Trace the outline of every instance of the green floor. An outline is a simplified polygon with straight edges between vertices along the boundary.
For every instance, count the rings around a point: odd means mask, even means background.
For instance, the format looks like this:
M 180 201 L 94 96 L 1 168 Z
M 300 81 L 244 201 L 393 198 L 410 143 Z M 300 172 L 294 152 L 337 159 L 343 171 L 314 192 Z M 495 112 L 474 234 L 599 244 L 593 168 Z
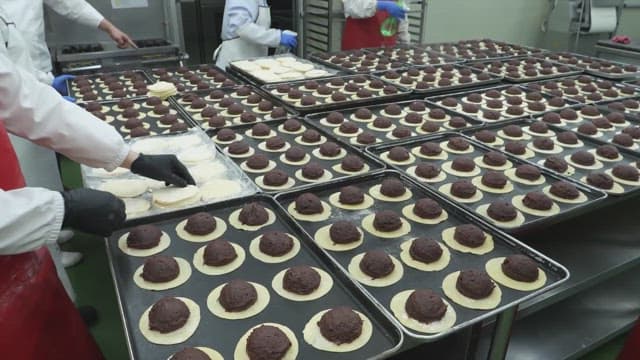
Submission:
M 92 305 L 99 311 L 99 321 L 91 330 L 105 356 L 109 360 L 122 360 L 128 358 L 122 324 L 117 304 L 113 283 L 109 269 L 105 248 L 102 239 L 78 233 L 69 243 L 62 246 L 66 250 L 81 251 L 84 255 L 84 260 L 78 265 L 67 270 L 77 295 L 78 305 Z M 624 344 L 625 336 L 619 336 L 579 360 L 615 360 L 617 355 Z M 65 187 L 77 187 L 81 185 L 78 167 L 69 161 L 62 161 L 62 169 Z

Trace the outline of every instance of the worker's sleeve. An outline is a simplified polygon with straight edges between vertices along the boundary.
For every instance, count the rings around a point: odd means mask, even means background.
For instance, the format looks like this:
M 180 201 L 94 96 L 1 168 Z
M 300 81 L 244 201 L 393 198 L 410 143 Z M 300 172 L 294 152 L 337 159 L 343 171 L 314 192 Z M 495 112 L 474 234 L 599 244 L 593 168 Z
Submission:
M 276 47 L 280 44 L 281 30 L 275 29 L 268 29 L 255 23 L 259 13 L 259 9 L 255 2 L 251 2 L 239 0 L 228 0 L 226 5 L 227 27 L 226 32 L 230 38 L 240 37 L 245 40 L 261 45 L 272 47 Z
M 409 22 L 408 15 L 406 15 L 405 20 L 400 22 L 398 26 L 398 42 L 401 44 L 410 44 L 411 42 L 411 36 L 409 30 Z
M 375 16 L 377 9 L 377 0 L 342 0 L 343 5 L 344 9 L 345 17 L 349 17 L 357 19 L 369 18 Z
M 5 192 L 0 189 L 0 201 L 2 205 L 0 209 L 0 255 L 15 254 L 31 251 L 56 240 L 60 231 L 64 217 L 64 202 L 60 193 L 42 188 L 24 188 Z
M 65 100 L 51 87 L 38 82 L 35 77 L 12 63 L 7 56 L 6 48 L 0 46 L 0 118 L 9 132 L 61 153 L 76 161 L 92 167 L 100 167 L 110 171 L 119 166 L 127 156 L 129 148 L 114 128 L 100 120 L 81 108 Z
M 44 0 L 44 3 L 57 13 L 69 19 L 87 26 L 97 28 L 100 23 L 104 18 L 96 9 L 87 2 L 83 0 Z

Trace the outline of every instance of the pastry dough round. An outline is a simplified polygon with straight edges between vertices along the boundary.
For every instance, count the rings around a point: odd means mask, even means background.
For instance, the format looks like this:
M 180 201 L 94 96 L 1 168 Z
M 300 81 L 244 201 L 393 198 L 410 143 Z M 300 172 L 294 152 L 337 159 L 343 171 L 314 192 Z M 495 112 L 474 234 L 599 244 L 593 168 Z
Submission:
M 277 273 L 272 280 L 272 287 L 275 292 L 282 297 L 292 301 L 300 302 L 317 300 L 327 294 L 333 288 L 333 280 L 332 276 L 320 268 L 312 267 L 320 276 L 320 282 L 319 287 L 309 294 L 303 295 L 294 293 L 284 289 L 283 284 L 284 275 L 288 269 L 285 269 Z
M 382 160 L 390 164 L 399 165 L 404 166 L 402 165 L 407 165 L 411 164 L 416 161 L 415 160 L 415 156 L 411 154 L 409 154 L 409 159 L 408 159 L 404 161 L 395 161 L 389 158 L 389 152 L 385 152 L 380 155 L 380 156 Z
M 460 151 L 460 150 L 451 149 L 448 145 L 448 141 L 444 141 L 440 143 L 441 148 L 445 151 L 455 154 L 466 154 L 473 153 L 474 149 L 473 145 L 470 144 L 468 149 L 464 150 Z
M 244 158 L 248 158 L 254 155 L 256 153 L 255 152 L 254 148 L 250 147 L 248 151 L 246 153 L 242 154 L 233 154 L 229 153 L 228 148 L 224 148 L 223 151 L 223 153 L 231 158 L 238 159 Z
M 392 272 L 383 278 L 372 279 L 372 278 L 361 270 L 359 265 L 365 254 L 361 253 L 352 258 L 348 266 L 348 270 L 351 277 L 352 278 L 365 285 L 373 287 L 384 287 L 392 285 L 401 280 L 404 272 L 402 263 L 394 257 L 390 255 L 389 256 L 394 265 Z
M 504 139 L 509 140 L 516 141 L 523 140 L 527 140 L 525 141 L 531 140 L 531 135 L 530 135 L 527 133 L 523 133 L 521 137 L 512 137 L 505 134 L 503 130 L 499 130 L 497 133 L 498 136 Z
M 373 225 L 375 214 L 370 214 L 362 219 L 362 228 L 371 234 L 378 237 L 388 239 L 395 239 L 403 236 L 407 234 L 411 231 L 411 226 L 407 220 L 400 218 L 402 224 L 400 228 L 394 231 L 388 232 L 383 232 L 376 229 Z
M 163 207 L 180 207 L 197 202 L 201 200 L 201 196 L 199 188 L 193 185 L 189 185 L 183 188 L 171 187 L 155 190 L 152 195 L 153 202 L 156 206 Z
M 406 188 L 406 190 L 404 194 L 400 196 L 395 198 L 386 196 L 381 193 L 381 185 L 379 184 L 370 188 L 369 193 L 372 197 L 376 199 L 381 201 L 392 202 L 402 202 L 410 199 L 413 195 L 410 189 Z
M 558 141 L 556 137 L 553 138 L 553 139 L 557 145 L 563 148 L 580 148 L 584 146 L 584 143 L 580 140 L 578 138 L 578 143 L 576 144 L 569 144 L 563 143 Z
M 330 232 L 331 224 L 322 227 L 318 229 L 314 235 L 314 239 L 317 245 L 324 249 L 337 252 L 348 251 L 354 249 L 358 247 L 363 243 L 364 239 L 364 234 L 361 229 L 358 228 L 358 232 L 360 233 L 360 238 L 356 241 L 351 243 L 345 244 L 339 244 L 332 241 L 330 236 Z
M 550 150 L 545 150 L 537 148 L 532 144 L 534 143 L 528 143 L 526 147 L 533 151 L 542 154 L 558 154 L 564 151 L 563 147 L 560 146 L 556 143 L 554 143 L 554 148 Z
M 266 208 L 265 209 L 268 214 L 268 218 L 266 223 L 261 225 L 257 225 L 253 226 L 251 225 L 242 224 L 239 219 L 239 215 L 242 209 L 238 209 L 231 213 L 228 220 L 230 225 L 239 230 L 252 231 L 256 231 L 264 227 L 268 226 L 272 224 L 276 221 L 276 216 L 270 209 Z
M 321 135 L 320 140 L 316 142 L 312 143 L 309 143 L 302 141 L 302 136 L 300 135 L 295 138 L 295 141 L 299 144 L 305 146 L 314 146 L 322 144 L 326 142 L 327 141 L 326 137 Z
M 615 159 L 609 159 L 598 155 L 596 149 L 592 149 L 587 151 L 591 153 L 595 156 L 596 160 L 597 159 L 604 162 L 610 162 L 608 163 L 617 162 L 623 160 L 623 158 L 621 154 L 618 154 L 618 157 Z
M 301 127 L 299 130 L 295 131 L 288 131 L 284 128 L 284 124 L 282 124 L 278 126 L 278 131 L 283 132 L 281 133 L 296 134 L 300 134 L 307 130 L 305 126 L 301 126 Z
M 240 164 L 240 168 L 245 171 L 249 173 L 255 173 L 257 174 L 266 173 L 276 168 L 276 164 L 273 160 L 269 160 L 267 167 L 263 169 L 253 169 L 247 166 L 247 162 L 245 161 Z
M 400 254 L 401 260 L 408 266 L 415 269 L 428 272 L 439 271 L 447 267 L 450 262 L 451 254 L 447 247 L 442 245 L 443 244 L 438 243 L 443 251 L 441 257 L 437 261 L 430 263 L 426 263 L 413 259 L 409 251 L 412 244 L 415 239 L 411 239 L 402 243 L 400 246 L 402 250 Z
M 577 204 L 586 202 L 588 199 L 586 195 L 580 191 L 579 192 L 580 194 L 578 198 L 574 199 L 566 199 L 556 196 L 550 192 L 550 190 L 551 186 L 546 186 L 543 190 L 544 193 L 552 199 L 558 202 L 560 202 L 570 204 Z
M 447 301 L 443 299 L 443 301 L 447 307 L 446 312 L 440 320 L 428 323 L 424 323 L 410 317 L 405 309 L 407 300 L 414 291 L 415 290 L 406 290 L 397 294 L 391 299 L 390 308 L 396 318 L 401 324 L 410 329 L 423 333 L 433 334 L 442 332 L 452 327 L 455 323 L 457 318 L 456 313 L 452 306 Z
M 295 173 L 295 177 L 299 179 L 301 181 L 308 183 L 316 183 L 325 182 L 330 180 L 333 178 L 333 174 L 329 171 L 325 169 L 324 170 L 323 174 L 320 178 L 316 179 L 309 179 L 303 176 L 302 171 L 302 169 L 298 169 Z
M 565 161 L 569 164 L 575 167 L 580 169 L 591 170 L 596 170 L 601 169 L 604 165 L 600 161 L 596 159 L 593 165 L 589 166 L 582 165 L 576 163 L 571 160 L 571 155 L 566 155 L 565 157 Z
M 207 297 L 207 306 L 212 314 L 220 318 L 230 320 L 237 320 L 250 318 L 262 312 L 267 306 L 270 300 L 270 295 L 268 289 L 262 285 L 254 282 L 248 282 L 253 285 L 257 294 L 256 302 L 251 306 L 243 311 L 235 312 L 228 312 L 218 301 L 223 288 L 227 283 L 222 284 L 212 290 Z
M 131 256 L 142 257 L 146 257 L 154 255 L 159 253 L 165 250 L 170 246 L 171 240 L 169 236 L 163 231 L 159 242 L 157 246 L 149 249 L 135 249 L 127 247 L 127 238 L 130 233 L 126 233 L 121 236 L 118 241 L 118 247 L 126 254 Z
M 538 279 L 533 282 L 526 282 L 515 280 L 507 276 L 502 270 L 502 264 L 506 257 L 499 257 L 490 260 L 485 264 L 485 269 L 489 276 L 496 282 L 509 288 L 521 291 L 532 291 L 540 288 L 546 284 L 547 278 L 545 272 L 538 268 Z
M 304 157 L 301 161 L 295 162 L 291 161 L 286 158 L 286 154 L 281 154 L 279 160 L 280 158 L 280 161 L 286 164 L 294 166 L 301 166 L 306 164 L 310 161 L 311 157 L 307 154 L 306 153 Z
M 319 148 L 312 150 L 312 153 L 316 158 L 324 160 L 336 160 L 344 158 L 347 154 L 346 150 L 342 148 L 341 147 L 340 152 L 337 156 L 331 157 L 325 156 L 321 154 Z
M 481 172 L 481 168 L 477 166 L 471 171 L 469 172 L 464 172 L 456 170 L 452 168 L 452 161 L 448 161 L 442 164 L 442 170 L 452 175 L 460 177 L 473 177 L 478 176 Z
M 232 272 L 240 267 L 243 263 L 246 257 L 246 253 L 242 247 L 235 243 L 230 242 L 231 246 L 235 249 L 237 256 L 233 261 L 228 264 L 221 266 L 209 266 L 204 263 L 204 253 L 206 245 L 199 248 L 195 253 L 193 257 L 193 264 L 196 269 L 202 273 L 208 275 L 221 275 L 226 274 Z
M 105 181 L 99 188 L 99 190 L 108 192 L 120 198 L 131 198 L 139 196 L 146 192 L 148 188 L 146 180 L 142 179 L 114 179 Z
M 569 164 L 567 170 L 563 173 L 560 175 L 571 176 L 575 173 L 575 168 L 574 168 L 570 165 Z M 545 161 L 544 159 L 537 161 L 537 164 L 543 167 L 549 169 L 543 165 Z M 554 170 L 548 169 L 551 171 L 556 171 Z
M 290 177 L 288 178 L 286 183 L 280 186 L 270 186 L 265 184 L 264 181 L 264 176 L 259 176 L 254 180 L 257 185 L 261 188 L 265 190 L 271 191 L 275 191 L 288 189 L 294 186 L 295 185 L 295 181 L 294 179 Z
M 141 333 L 149 342 L 160 345 L 170 345 L 182 343 L 189 339 L 194 333 L 198 327 L 201 315 L 200 312 L 200 307 L 193 300 L 183 297 L 175 297 L 184 302 L 190 313 L 186 323 L 180 328 L 169 333 L 162 334 L 158 331 L 150 330 L 149 313 L 152 307 L 147 308 L 139 320 L 139 329 Z
M 135 217 L 149 210 L 151 206 L 150 202 L 145 199 L 139 198 L 124 198 L 123 201 L 125 205 L 125 211 L 128 218 Z
M 139 266 L 134 273 L 133 278 L 136 285 L 141 288 L 147 290 L 159 291 L 171 289 L 179 286 L 183 284 L 190 278 L 192 271 L 190 266 L 188 262 L 184 259 L 177 257 L 173 257 L 176 261 L 179 267 L 179 271 L 178 276 L 174 279 L 170 281 L 162 283 L 156 283 L 145 280 L 142 276 L 143 269 L 143 265 Z
M 479 206 L 476 210 L 476 212 L 484 217 L 498 226 L 502 228 L 506 228 L 508 229 L 517 227 L 524 224 L 525 220 L 524 215 L 519 211 L 517 211 L 517 215 L 515 219 L 507 222 L 501 222 L 496 220 L 492 218 L 488 215 L 488 210 L 489 204 L 485 204 Z
M 412 166 L 408 168 L 407 167 L 406 171 L 409 175 L 423 182 L 430 183 L 435 183 L 443 181 L 447 178 L 446 173 L 441 171 L 439 175 L 434 178 L 429 179 L 421 177 L 416 174 L 416 170 L 417 166 Z
M 359 337 L 355 339 L 350 343 L 336 344 L 326 339 L 321 333 L 318 323 L 323 315 L 330 310 L 325 310 L 316 314 L 308 321 L 303 330 L 304 341 L 314 348 L 323 351 L 341 353 L 354 351 L 359 349 L 367 344 L 371 337 L 373 332 L 373 326 L 370 320 L 363 314 L 354 310 L 354 312 L 363 320 L 362 331 Z
M 513 167 L 513 164 L 508 159 L 507 161 L 504 165 L 500 166 L 494 166 L 484 163 L 482 155 L 478 157 L 474 158 L 474 162 L 478 167 L 499 171 L 503 171 Z
M 554 202 L 551 209 L 545 211 L 533 209 L 526 207 L 523 202 L 524 195 L 517 195 L 512 198 L 512 204 L 519 210 L 530 215 L 542 217 L 555 215 L 559 213 L 560 209 L 558 205 Z
M 236 181 L 219 179 L 215 179 L 207 182 L 201 186 L 201 193 L 203 201 L 209 201 L 224 198 L 229 198 L 233 197 L 242 192 L 242 185 Z
M 455 232 L 455 227 L 451 227 L 446 229 L 442 231 L 442 238 L 445 244 L 449 247 L 459 252 L 466 253 L 470 253 L 476 255 L 482 255 L 486 254 L 490 252 L 494 249 L 494 241 L 492 236 L 484 231 L 485 237 L 485 241 L 481 246 L 474 248 L 466 246 L 462 244 L 455 240 L 454 236 Z
M 506 177 L 515 182 L 525 185 L 535 186 L 544 184 L 546 180 L 543 174 L 537 180 L 533 181 L 532 181 L 525 179 L 520 178 L 516 176 L 516 170 L 517 169 L 513 168 L 505 171 L 504 173 Z
M 548 129 L 546 133 L 539 133 L 532 131 L 531 131 L 529 126 L 527 126 L 522 128 L 523 132 L 524 132 L 534 137 L 552 137 L 556 135 L 554 132 Z
M 297 255 L 300 250 L 300 241 L 295 237 L 287 232 L 287 235 L 291 238 L 293 242 L 293 246 L 291 250 L 286 254 L 278 257 L 271 256 L 262 252 L 260 249 L 260 241 L 261 235 L 255 238 L 250 242 L 249 251 L 253 257 L 262 262 L 270 264 L 282 263 L 287 261 L 293 258 Z
M 448 213 L 443 209 L 442 213 L 437 217 L 433 219 L 429 219 L 418 217 L 413 211 L 416 204 L 410 204 L 405 206 L 402 210 L 402 214 L 408 219 L 418 223 L 430 225 L 435 225 L 445 221 L 448 219 Z
M 265 141 L 258 143 L 258 148 L 263 151 L 273 153 L 283 153 L 287 151 L 291 146 L 288 142 L 285 142 L 285 144 L 282 148 L 273 150 L 272 149 L 268 149 L 266 145 L 266 141 Z
M 332 168 L 335 172 L 346 175 L 355 175 L 362 174 L 368 172 L 369 172 L 370 168 L 368 164 L 364 164 L 362 169 L 358 171 L 354 172 L 347 171 L 342 168 L 342 164 L 337 164 L 332 166 Z
M 290 215 L 294 218 L 301 221 L 318 222 L 324 221 L 328 219 L 331 215 L 331 206 L 322 200 L 321 203 L 323 210 L 321 213 L 308 215 L 299 213 L 295 208 L 295 201 L 290 203 L 287 209 Z
M 176 227 L 176 234 L 184 240 L 191 242 L 199 243 L 211 241 L 222 237 L 227 230 L 227 226 L 225 222 L 221 219 L 217 217 L 214 217 L 216 224 L 216 229 L 212 232 L 208 234 L 204 235 L 195 235 L 188 233 L 185 229 L 186 224 L 188 219 L 181 221 Z
M 475 190 L 477 192 L 470 198 L 461 198 L 456 196 L 452 194 L 451 190 L 452 184 L 448 183 L 444 184 L 438 188 L 438 191 L 452 199 L 456 201 L 464 204 L 468 204 L 475 203 L 483 199 L 483 195 L 482 191 Z
M 496 194 L 505 194 L 510 192 L 514 189 L 513 185 L 509 180 L 502 189 L 500 189 L 492 188 L 487 186 L 482 183 L 482 177 L 478 176 L 480 177 L 476 177 L 471 180 L 472 184 L 476 186 L 479 190 L 481 190 L 485 192 Z
M 483 299 L 474 299 L 466 297 L 457 290 L 456 284 L 460 271 L 455 272 L 447 275 L 443 281 L 442 287 L 444 292 L 447 297 L 459 305 L 467 308 L 481 310 L 488 310 L 496 308 L 500 304 L 502 292 L 498 285 L 496 284 L 494 289 L 488 297 Z
M 210 360 L 224 360 L 223 356 L 217 351 L 213 349 L 206 347 L 199 347 L 195 347 L 195 348 L 203 352 L 208 356 Z M 173 357 L 175 354 L 169 358 L 166 360 L 173 360 Z
M 611 194 L 620 194 L 624 193 L 624 189 L 620 184 L 616 182 L 616 178 L 613 178 L 614 180 L 612 189 L 602 189 L 595 187 L 598 189 L 602 191 L 604 191 Z M 591 186 L 593 185 L 588 184 L 586 175 L 585 177 L 580 178 L 580 181 L 587 185 Z
M 608 175 L 611 176 L 614 181 L 623 185 L 632 186 L 640 186 L 640 180 L 636 181 L 631 181 L 623 179 L 617 177 L 613 174 L 612 169 L 608 169 L 604 172 Z
M 362 203 L 353 205 L 347 204 L 342 204 L 339 200 L 340 196 L 340 192 L 336 192 L 329 196 L 329 203 L 334 206 L 346 210 L 362 210 L 366 209 L 370 207 L 374 204 L 374 200 L 368 195 L 364 193 L 364 199 Z
M 283 325 L 275 323 L 265 323 L 254 326 L 250 329 L 241 337 L 236 346 L 234 353 L 234 360 L 250 360 L 246 350 L 247 342 L 248 338 L 253 330 L 263 325 L 267 325 L 276 327 L 280 329 L 287 337 L 291 343 L 291 347 L 287 351 L 281 359 L 282 360 L 296 360 L 299 350 L 299 345 L 295 335 L 289 328 Z

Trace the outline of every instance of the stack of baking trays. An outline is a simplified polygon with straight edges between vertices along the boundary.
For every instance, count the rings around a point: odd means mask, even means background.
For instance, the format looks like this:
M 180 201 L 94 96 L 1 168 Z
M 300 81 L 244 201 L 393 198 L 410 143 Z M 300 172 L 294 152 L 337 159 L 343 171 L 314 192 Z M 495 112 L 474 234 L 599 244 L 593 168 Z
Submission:
M 386 358 L 398 350 L 406 336 L 422 341 L 433 341 L 482 321 L 558 285 L 568 278 L 568 271 L 560 265 L 502 233 L 432 191 L 393 171 L 323 183 L 315 187 L 284 192 L 275 197 L 258 195 L 134 221 L 106 241 L 122 312 L 131 358 L 169 359 L 173 354 L 206 353 L 210 359 L 250 359 L 260 352 L 275 354 L 283 359 L 353 359 Z
M 230 160 L 220 154 L 205 133 L 195 128 L 185 132 L 151 137 L 137 138 L 130 140 L 132 150 L 146 154 L 175 154 L 188 169 L 197 184 L 181 188 L 168 186 L 163 182 L 145 178 L 131 173 L 128 169 L 118 168 L 112 172 L 83 166 L 81 168 L 85 187 L 107 191 L 122 199 L 126 206 L 127 219 L 139 218 L 157 214 L 174 212 L 179 209 L 190 208 L 256 193 L 258 189 L 248 177 Z

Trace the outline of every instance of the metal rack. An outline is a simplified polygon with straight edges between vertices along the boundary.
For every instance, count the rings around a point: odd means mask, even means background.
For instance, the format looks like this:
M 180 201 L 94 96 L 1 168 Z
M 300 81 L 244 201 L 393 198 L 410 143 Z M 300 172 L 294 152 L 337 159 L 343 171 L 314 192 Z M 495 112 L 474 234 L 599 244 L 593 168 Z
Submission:
M 316 52 L 324 52 L 340 50 L 341 35 L 345 20 L 345 17 L 342 5 L 342 0 L 298 0 L 303 3 L 299 6 L 300 12 L 300 21 L 299 28 L 303 34 L 300 49 L 301 47 L 304 56 Z M 427 1 L 423 0 L 406 1 L 410 8 L 408 13 L 409 25 L 409 29 L 412 43 L 421 43 L 425 41 L 426 23 L 426 17 L 422 16 L 427 12 Z

